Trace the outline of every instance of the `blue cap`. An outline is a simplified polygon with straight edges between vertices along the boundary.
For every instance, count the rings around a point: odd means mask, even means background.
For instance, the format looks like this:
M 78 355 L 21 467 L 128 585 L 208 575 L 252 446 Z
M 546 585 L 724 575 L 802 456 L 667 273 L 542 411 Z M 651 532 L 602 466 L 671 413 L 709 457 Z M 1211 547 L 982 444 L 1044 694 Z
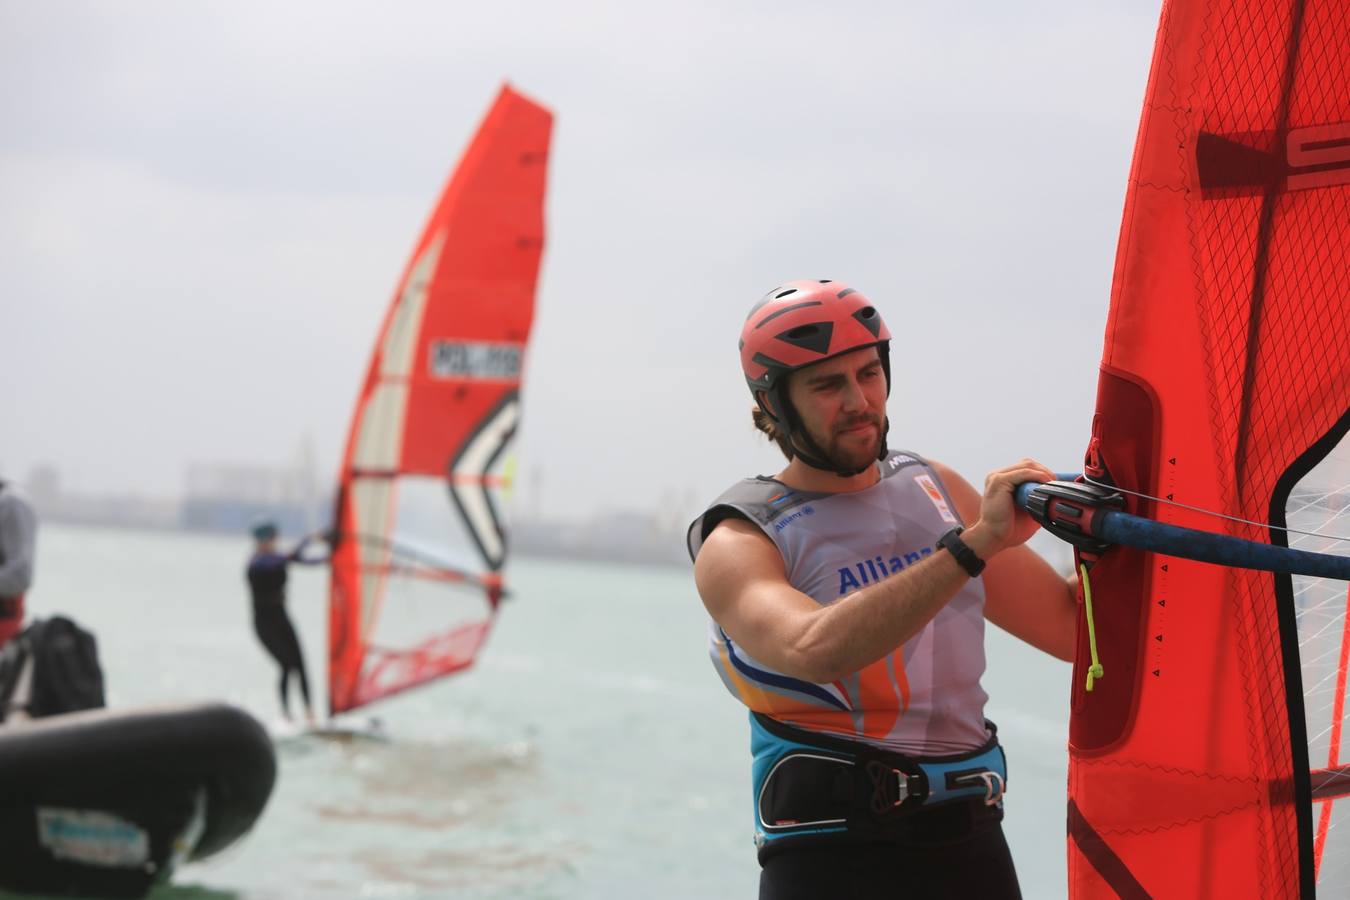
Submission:
M 270 519 L 258 519 L 251 526 L 251 534 L 258 541 L 264 541 L 271 540 L 277 537 L 278 531 L 276 523 Z

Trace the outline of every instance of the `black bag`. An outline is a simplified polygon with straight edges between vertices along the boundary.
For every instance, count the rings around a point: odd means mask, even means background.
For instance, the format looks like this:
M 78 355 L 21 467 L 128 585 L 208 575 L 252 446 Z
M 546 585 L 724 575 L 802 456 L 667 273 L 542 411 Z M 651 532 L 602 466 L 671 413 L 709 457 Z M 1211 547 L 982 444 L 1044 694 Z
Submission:
M 96 640 L 92 634 L 64 616 L 54 616 L 47 619 L 36 619 L 22 632 L 6 644 L 0 655 L 0 720 L 8 710 L 25 710 L 30 719 L 105 706 L 103 674 L 99 663 Z M 25 668 L 29 670 L 29 681 L 25 697 L 21 683 Z

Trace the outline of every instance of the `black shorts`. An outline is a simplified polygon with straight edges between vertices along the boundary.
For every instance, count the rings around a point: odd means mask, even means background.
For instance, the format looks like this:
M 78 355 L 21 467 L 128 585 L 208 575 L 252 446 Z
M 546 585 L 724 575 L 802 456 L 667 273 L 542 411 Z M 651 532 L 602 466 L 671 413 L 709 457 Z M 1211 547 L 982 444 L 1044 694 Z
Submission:
M 760 900 L 871 900 L 878 897 L 888 900 L 953 900 L 1018 900 L 1021 896 L 1013 861 L 999 821 L 991 818 L 954 831 L 943 821 L 930 841 L 918 836 L 905 842 L 820 844 L 793 847 L 772 854 L 763 861 L 759 893 Z

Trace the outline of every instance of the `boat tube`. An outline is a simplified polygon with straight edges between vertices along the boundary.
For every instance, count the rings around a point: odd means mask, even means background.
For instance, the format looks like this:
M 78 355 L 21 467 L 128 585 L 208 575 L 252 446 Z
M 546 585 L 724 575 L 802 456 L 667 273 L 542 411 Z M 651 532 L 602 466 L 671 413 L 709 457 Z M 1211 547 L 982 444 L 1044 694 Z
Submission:
M 268 734 L 254 718 L 234 706 L 216 703 L 113 711 L 97 709 L 6 724 L 0 728 L 0 844 L 5 862 L 0 867 L 0 890 L 113 897 L 139 897 L 167 879 L 179 862 L 206 858 L 234 843 L 254 825 L 268 800 L 276 778 L 276 757 Z

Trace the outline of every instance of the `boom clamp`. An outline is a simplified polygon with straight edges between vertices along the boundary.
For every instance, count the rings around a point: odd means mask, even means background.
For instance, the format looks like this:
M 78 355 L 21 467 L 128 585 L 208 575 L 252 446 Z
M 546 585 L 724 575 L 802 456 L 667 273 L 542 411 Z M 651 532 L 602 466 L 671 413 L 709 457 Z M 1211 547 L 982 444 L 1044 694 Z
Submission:
M 1125 496 L 1119 490 L 1095 484 L 1055 480 L 1032 486 L 1026 496 L 1025 508 L 1044 529 L 1079 549 L 1094 554 L 1100 554 L 1113 545 L 1095 535 L 1092 522 L 1099 512 L 1125 509 Z

